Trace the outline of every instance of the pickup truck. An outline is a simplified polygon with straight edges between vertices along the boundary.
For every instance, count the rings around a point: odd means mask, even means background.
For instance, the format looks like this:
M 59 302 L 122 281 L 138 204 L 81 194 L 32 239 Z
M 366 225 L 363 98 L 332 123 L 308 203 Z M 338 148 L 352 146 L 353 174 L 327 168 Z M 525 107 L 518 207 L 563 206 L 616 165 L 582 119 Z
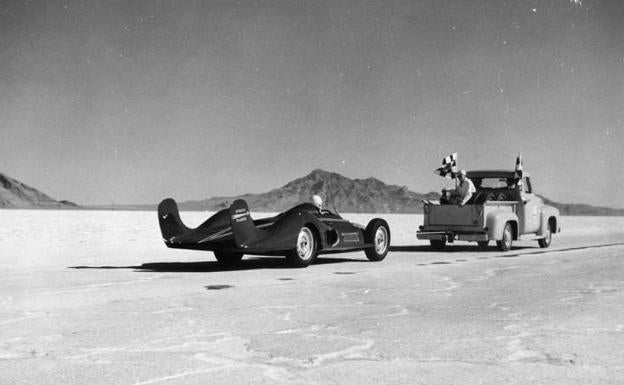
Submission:
M 543 200 L 533 192 L 529 173 L 523 173 L 522 182 L 516 181 L 514 171 L 502 170 L 481 170 L 467 172 L 467 176 L 475 184 L 476 191 L 464 207 L 454 204 L 444 204 L 444 200 L 438 201 L 424 201 L 424 222 L 417 233 L 417 239 L 428 240 L 433 249 L 442 250 L 447 243 L 458 241 L 476 241 L 481 248 L 487 247 L 490 241 L 496 241 L 498 248 L 503 251 L 511 250 L 513 241 L 531 239 L 537 240 L 540 247 L 545 248 L 550 246 L 553 233 L 561 232 L 559 212 L 556 208 L 544 204 Z

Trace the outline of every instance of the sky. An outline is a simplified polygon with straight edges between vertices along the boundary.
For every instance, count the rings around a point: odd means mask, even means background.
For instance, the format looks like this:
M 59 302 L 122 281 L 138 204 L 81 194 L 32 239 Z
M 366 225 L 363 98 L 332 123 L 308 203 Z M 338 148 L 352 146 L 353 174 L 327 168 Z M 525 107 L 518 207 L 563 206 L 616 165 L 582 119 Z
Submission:
M 517 154 L 522 151 L 525 171 L 530 173 L 535 191 L 555 201 L 624 207 L 624 201 L 615 199 L 624 189 L 624 17 L 624 2 L 617 0 L 398 0 L 376 1 L 354 0 L 209 0 L 117 1 L 113 0 L 47 1 L 0 1 L 0 171 L 54 197 L 82 204 L 155 203 L 166 197 L 182 200 L 265 192 L 319 168 L 354 178 L 372 177 L 419 192 L 438 191 L 450 182 L 433 174 L 445 156 L 457 151 L 460 169 L 513 169 Z

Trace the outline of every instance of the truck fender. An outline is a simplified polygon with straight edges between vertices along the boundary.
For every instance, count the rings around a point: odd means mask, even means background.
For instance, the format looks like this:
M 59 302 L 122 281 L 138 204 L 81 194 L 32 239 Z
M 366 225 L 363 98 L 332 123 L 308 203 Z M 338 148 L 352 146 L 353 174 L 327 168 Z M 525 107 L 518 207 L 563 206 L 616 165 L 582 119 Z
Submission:
M 559 211 L 555 207 L 549 206 L 543 206 L 541 214 L 540 227 L 537 235 L 543 236 L 548 228 L 548 226 L 552 226 L 551 227 L 551 233 L 557 233 L 560 227 L 559 218 Z M 551 220 L 553 223 L 551 225 Z
M 513 238 L 515 241 L 518 237 L 518 218 L 516 214 L 512 212 L 508 211 L 494 211 L 487 214 L 486 220 L 486 224 L 488 233 L 488 239 L 493 240 L 502 240 L 504 227 L 507 222 L 511 222 L 514 227 L 514 233 Z

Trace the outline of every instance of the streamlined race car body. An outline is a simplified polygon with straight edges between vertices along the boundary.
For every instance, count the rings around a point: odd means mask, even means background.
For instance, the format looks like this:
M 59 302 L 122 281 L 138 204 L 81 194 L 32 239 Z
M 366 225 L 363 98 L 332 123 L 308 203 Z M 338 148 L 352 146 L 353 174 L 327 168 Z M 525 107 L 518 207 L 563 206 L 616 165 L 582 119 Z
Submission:
M 158 216 L 162 236 L 167 247 L 176 248 L 213 251 L 217 260 L 222 264 L 229 265 L 238 263 L 244 254 L 285 256 L 293 266 L 305 267 L 313 262 L 318 254 L 333 253 L 364 250 L 368 259 L 372 261 L 380 261 L 384 259 L 390 247 L 390 230 L 385 220 L 378 218 L 372 219 L 366 227 L 347 221 L 337 214 L 326 210 L 320 210 L 311 203 L 302 203 L 274 217 L 252 220 L 246 201 L 240 199 L 233 202 L 231 206 L 216 213 L 193 230 L 185 226 L 181 220 L 176 202 L 170 198 L 162 201 L 158 207 Z

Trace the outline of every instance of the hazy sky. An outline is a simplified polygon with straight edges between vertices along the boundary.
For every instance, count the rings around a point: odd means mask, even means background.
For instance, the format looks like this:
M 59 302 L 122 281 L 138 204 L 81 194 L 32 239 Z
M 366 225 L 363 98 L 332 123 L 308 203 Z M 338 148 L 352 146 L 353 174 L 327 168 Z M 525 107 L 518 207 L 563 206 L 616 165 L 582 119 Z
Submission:
M 554 200 L 623 207 L 624 171 L 624 0 L 395 0 L 137 1 L 90 0 L 72 1 L 0 1 L 0 170 L 58 199 L 67 199 L 80 204 L 154 203 L 168 196 L 181 200 L 267 191 L 320 167 L 353 178 L 373 177 L 420 192 L 437 191 L 449 183 L 433 174 L 444 156 L 457 151 L 461 168 L 513 168 L 518 151 L 523 151 L 525 170 L 532 174 L 536 190 Z

